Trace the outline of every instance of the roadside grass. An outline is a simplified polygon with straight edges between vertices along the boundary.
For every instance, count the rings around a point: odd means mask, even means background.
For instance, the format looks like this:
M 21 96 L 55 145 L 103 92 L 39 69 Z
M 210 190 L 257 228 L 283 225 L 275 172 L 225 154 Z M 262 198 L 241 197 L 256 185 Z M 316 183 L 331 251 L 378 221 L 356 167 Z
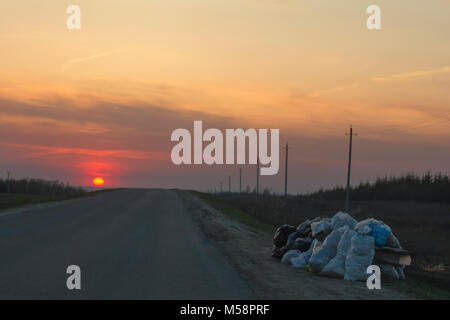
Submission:
M 214 195 L 210 194 L 203 193 L 196 191 L 190 191 L 195 195 L 209 204 L 214 208 L 228 216 L 234 220 L 245 225 L 273 236 L 276 230 L 276 227 L 270 224 L 264 223 L 241 210 L 223 201 L 218 197 Z
M 29 205 L 36 204 L 58 201 L 80 198 L 88 197 L 100 194 L 106 192 L 117 190 L 118 189 L 106 189 L 102 190 L 89 192 L 85 192 L 73 195 L 72 196 L 68 195 L 61 196 L 45 195 L 24 194 L 20 193 L 0 193 L 0 210 L 7 209 Z
M 450 291 L 439 288 L 432 284 L 420 279 L 416 279 L 415 277 L 408 277 L 408 274 L 406 279 L 401 281 L 392 281 L 391 283 L 398 289 L 404 292 L 412 294 L 416 296 L 420 299 L 433 300 L 450 300 Z
M 195 195 L 234 220 L 256 229 L 260 230 L 271 236 L 275 233 L 277 227 L 275 224 L 264 222 L 256 218 L 252 215 L 237 207 L 226 198 L 224 199 L 216 195 L 203 193 L 195 191 L 190 191 Z M 399 281 L 385 280 L 399 290 L 413 295 L 420 299 L 442 300 L 446 300 L 450 299 L 450 291 L 445 289 L 444 286 L 440 285 L 419 275 L 409 275 L 407 270 L 406 280 Z M 254 213 L 255 208 L 253 207 L 250 212 Z M 291 215 L 286 215 L 285 218 L 291 218 Z M 268 214 L 268 212 L 264 212 L 264 216 Z M 317 212 L 322 211 L 315 208 Z M 324 210 L 325 212 L 329 211 L 329 207 L 328 210 Z M 291 221 L 287 221 L 284 223 L 288 223 Z M 300 212 L 305 211 L 299 210 Z

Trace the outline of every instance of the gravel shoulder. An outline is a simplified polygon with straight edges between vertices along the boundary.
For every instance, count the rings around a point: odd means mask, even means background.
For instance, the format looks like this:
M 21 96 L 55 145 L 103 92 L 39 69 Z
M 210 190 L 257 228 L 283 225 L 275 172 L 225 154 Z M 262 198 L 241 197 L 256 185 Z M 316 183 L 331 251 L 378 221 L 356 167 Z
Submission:
M 364 282 L 353 282 L 317 276 L 308 271 L 282 265 L 280 261 L 271 257 L 272 239 L 271 235 L 240 223 L 215 209 L 207 203 L 188 191 L 178 191 L 190 213 L 208 239 L 210 239 L 240 273 L 260 299 L 321 299 L 325 300 L 336 299 L 392 300 L 415 299 L 414 295 L 400 291 L 391 283 L 382 283 L 382 290 L 369 290 Z

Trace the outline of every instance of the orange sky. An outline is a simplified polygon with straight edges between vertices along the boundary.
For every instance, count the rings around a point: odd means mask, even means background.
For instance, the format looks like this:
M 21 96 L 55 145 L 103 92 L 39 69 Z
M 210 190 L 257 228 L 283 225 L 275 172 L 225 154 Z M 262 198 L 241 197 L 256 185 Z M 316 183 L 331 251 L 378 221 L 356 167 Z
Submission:
M 191 128 L 194 120 L 202 120 L 207 127 L 228 128 L 242 127 L 280 128 L 281 144 L 289 140 L 292 147 L 292 191 L 302 191 L 344 183 L 347 146 L 345 132 L 351 123 L 356 129 L 354 183 L 382 174 L 432 170 L 449 172 L 450 108 L 450 0 L 347 1 L 253 0 L 97 0 L 59 1 L 16 0 L 0 3 L 0 171 L 12 170 L 13 175 L 58 179 L 76 184 L 89 184 L 93 176 L 102 175 L 108 185 L 209 188 L 237 169 L 229 167 L 198 168 L 176 167 L 170 163 L 170 132 L 179 127 Z M 369 31 L 366 27 L 366 7 L 376 3 L 382 8 L 382 31 Z M 71 3 L 81 6 L 82 29 L 71 31 L 66 28 L 66 9 Z M 283 189 L 279 174 L 262 182 L 276 191 Z M 255 184 L 249 167 L 248 185 Z

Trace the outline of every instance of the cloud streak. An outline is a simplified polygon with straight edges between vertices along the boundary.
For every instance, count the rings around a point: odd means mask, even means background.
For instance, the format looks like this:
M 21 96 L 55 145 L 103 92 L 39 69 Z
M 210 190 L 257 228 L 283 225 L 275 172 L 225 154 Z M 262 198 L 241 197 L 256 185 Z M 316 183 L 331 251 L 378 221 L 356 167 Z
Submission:
M 349 84 L 351 85 L 338 86 L 333 88 L 320 90 L 317 90 L 308 95 L 311 98 L 315 98 L 328 95 L 334 93 L 343 91 L 347 89 L 351 89 L 356 87 L 359 85 L 357 84 Z
M 70 65 L 81 63 L 88 61 L 95 60 L 110 56 L 114 54 L 128 51 L 129 50 L 121 49 L 117 49 L 119 50 L 114 50 L 102 52 L 92 55 L 85 57 L 76 58 L 68 60 L 62 69 L 66 70 Z
M 18 148 L 30 151 L 29 156 L 39 156 L 53 154 L 58 155 L 78 155 L 98 157 L 109 157 L 139 160 L 167 160 L 167 154 L 159 151 L 150 151 L 148 152 L 139 150 L 123 149 L 90 149 L 82 148 L 60 147 L 55 147 L 40 145 L 36 145 L 2 142 L 0 140 L 0 146 L 12 148 Z
M 450 73 L 450 66 L 446 66 L 438 69 L 416 71 L 405 73 L 394 74 L 386 77 L 371 77 L 370 80 L 378 82 L 388 82 L 406 80 L 411 79 L 415 79 L 428 76 L 440 74 Z

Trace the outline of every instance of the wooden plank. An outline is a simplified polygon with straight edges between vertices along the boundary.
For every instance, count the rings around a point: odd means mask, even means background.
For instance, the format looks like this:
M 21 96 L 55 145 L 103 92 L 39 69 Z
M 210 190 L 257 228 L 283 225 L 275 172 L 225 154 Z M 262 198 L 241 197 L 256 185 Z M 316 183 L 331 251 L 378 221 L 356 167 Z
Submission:
M 374 261 L 384 263 L 395 265 L 404 265 L 409 266 L 411 263 L 411 257 L 408 251 L 398 248 L 380 247 L 382 248 L 376 248 L 375 252 Z

